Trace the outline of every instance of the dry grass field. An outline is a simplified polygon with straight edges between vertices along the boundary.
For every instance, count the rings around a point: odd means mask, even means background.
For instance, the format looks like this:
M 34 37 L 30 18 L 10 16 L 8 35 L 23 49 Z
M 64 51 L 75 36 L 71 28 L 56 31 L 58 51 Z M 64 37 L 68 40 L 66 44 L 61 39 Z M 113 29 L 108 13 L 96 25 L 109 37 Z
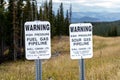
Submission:
M 93 58 L 85 60 L 85 76 L 86 80 L 120 80 L 120 37 L 102 37 L 94 36 L 93 39 L 94 54 Z M 58 37 L 55 37 L 52 41 L 52 53 L 53 55 L 51 59 L 49 60 L 44 60 L 42 63 L 42 79 L 44 80 L 48 80 L 48 78 L 52 78 L 54 80 L 79 80 L 79 65 L 78 60 L 71 60 L 69 54 L 70 56 L 69 49 L 69 37 L 62 36 L 60 40 Z M 0 65 L 0 80 L 35 80 L 35 62 L 33 61 L 19 61 L 15 62 L 8 62 L 1 64 Z

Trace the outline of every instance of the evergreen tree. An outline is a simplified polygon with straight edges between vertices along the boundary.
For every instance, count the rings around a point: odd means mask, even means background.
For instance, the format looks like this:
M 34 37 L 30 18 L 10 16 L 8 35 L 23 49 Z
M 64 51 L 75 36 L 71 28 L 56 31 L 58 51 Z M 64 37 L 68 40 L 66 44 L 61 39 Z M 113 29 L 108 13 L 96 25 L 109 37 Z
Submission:
M 24 9 L 23 14 L 23 16 L 24 20 L 23 18 L 24 22 L 33 20 L 33 18 L 32 20 L 33 16 L 32 12 L 33 14 L 31 5 L 30 0 L 27 0 L 26 2 L 26 6 L 25 4 L 23 11 Z
M 70 8 L 69 17 L 69 21 L 71 24 L 72 14 L 72 4 L 70 4 Z
M 52 0 L 50 0 L 49 2 L 49 6 L 48 9 L 49 7 L 48 11 L 49 17 L 48 16 L 49 20 L 49 22 L 50 20 L 52 24 L 53 20 L 53 13 L 52 9 L 53 5 L 52 7 L 53 3 L 52 5 Z
M 69 31 L 70 19 L 69 21 L 70 17 L 69 19 L 69 13 L 67 9 L 65 21 L 64 26 L 65 24 L 65 31 L 64 31 L 66 35 L 69 35 Z
M 38 17 L 37 6 L 35 3 L 35 2 L 36 1 L 32 2 L 32 13 L 33 17 L 32 15 L 33 19 L 33 20 L 37 20 L 38 19 L 37 15 Z
M 6 28 L 10 30 L 7 30 L 7 33 L 11 35 L 9 36 L 8 37 L 8 41 L 9 39 L 8 44 L 10 47 L 10 56 L 9 54 L 10 59 L 12 59 L 16 60 L 17 58 L 17 52 L 19 49 L 19 44 L 20 30 L 21 17 L 22 9 L 22 0 L 17 1 L 15 0 L 9 0 L 8 15 L 7 17 L 8 21 L 8 28 Z
M 39 16 L 39 20 L 43 20 L 43 14 L 42 7 L 40 5 Z
M 14 32 L 13 26 L 14 22 L 13 21 L 13 17 L 15 16 L 13 12 L 14 12 L 14 0 L 9 0 L 9 4 L 7 18 L 7 24 L 8 22 L 6 30 L 7 31 L 6 34 L 7 34 L 6 41 L 7 39 L 6 43 L 9 47 L 9 51 L 10 49 L 9 54 L 9 59 L 11 59 L 11 61 L 14 57 L 13 58 L 14 54 L 14 48 L 13 35 L 13 30 Z M 8 35 L 9 33 L 9 37 Z
M 16 53 L 20 56 L 21 56 L 21 47 L 23 47 L 23 21 L 22 23 L 23 19 L 22 21 L 23 17 L 23 13 L 22 9 L 23 5 L 23 0 L 19 0 L 17 3 L 17 7 L 16 5 L 17 10 L 15 11 L 17 11 L 16 16 L 16 22 L 15 35 L 16 36 L 15 39 L 16 44 L 15 42 L 15 47 Z M 19 53 L 20 54 L 18 54 L 18 53 Z M 17 55 L 16 56 L 17 58 Z
M 60 6 L 59 14 L 60 24 L 59 23 L 60 27 L 60 36 L 65 34 L 64 31 L 65 31 L 64 28 L 65 30 L 64 23 L 64 14 L 63 7 L 63 3 L 61 3 Z
M 51 37 L 53 38 L 56 34 L 56 21 L 57 23 L 55 15 L 53 13 L 53 17 L 51 25 Z
M 48 14 L 48 5 L 47 0 L 46 0 L 44 4 L 43 17 L 44 20 L 48 21 L 49 20 L 48 17 L 49 17 Z
M 49 16 L 48 16 L 50 24 L 51 24 L 51 36 L 52 38 L 55 34 L 56 28 L 55 30 L 55 25 L 54 20 L 55 22 L 55 17 L 53 13 L 53 9 L 52 11 L 53 5 L 52 7 L 53 3 L 52 5 L 52 0 L 49 1 L 49 5 L 48 9 L 49 7 L 48 12 Z
M 0 48 L 1 46 L 0 51 L 0 64 L 3 59 L 2 57 L 3 57 L 4 43 L 5 40 L 3 39 L 5 38 L 4 33 L 5 22 L 5 18 L 4 14 L 5 16 L 4 12 L 4 8 L 3 1 L 0 1 Z
M 61 25 L 60 20 L 60 13 L 58 9 L 56 18 L 55 22 L 57 23 L 55 24 L 56 30 L 56 35 L 61 36 L 61 30 L 60 32 L 61 28 L 59 27 L 61 27 L 60 23 Z

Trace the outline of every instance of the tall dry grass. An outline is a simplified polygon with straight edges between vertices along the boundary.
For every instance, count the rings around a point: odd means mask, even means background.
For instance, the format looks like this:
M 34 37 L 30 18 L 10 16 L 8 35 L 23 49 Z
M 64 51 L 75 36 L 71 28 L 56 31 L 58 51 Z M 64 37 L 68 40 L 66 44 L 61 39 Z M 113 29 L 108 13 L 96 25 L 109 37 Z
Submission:
M 106 37 L 108 38 L 95 36 L 93 38 L 94 55 L 93 58 L 85 60 L 85 76 L 86 80 L 119 80 L 120 78 L 120 37 L 116 37 L 112 38 L 113 37 Z M 66 37 L 64 36 L 60 38 L 59 37 L 55 37 L 52 41 L 52 54 L 57 55 L 52 57 L 50 60 L 46 60 L 42 62 L 42 68 L 43 74 L 42 76 L 43 80 L 47 80 L 50 78 L 54 80 L 79 80 L 79 65 L 78 60 L 71 60 L 69 54 L 69 37 Z M 35 65 L 34 61 L 17 61 L 19 62 L 15 62 L 5 63 L 0 65 L 0 80 L 35 80 Z
M 119 65 L 120 61 L 120 37 L 116 37 L 112 38 L 110 37 L 107 38 L 94 36 L 94 57 L 92 59 L 88 60 L 86 60 L 86 76 L 87 80 L 119 80 L 120 78 L 120 63 Z
M 34 67 L 35 67 L 33 62 L 27 61 L 18 61 L 16 62 L 9 62 L 1 64 L 0 65 L 0 80 L 35 80 L 35 73 L 34 75 L 35 71 Z

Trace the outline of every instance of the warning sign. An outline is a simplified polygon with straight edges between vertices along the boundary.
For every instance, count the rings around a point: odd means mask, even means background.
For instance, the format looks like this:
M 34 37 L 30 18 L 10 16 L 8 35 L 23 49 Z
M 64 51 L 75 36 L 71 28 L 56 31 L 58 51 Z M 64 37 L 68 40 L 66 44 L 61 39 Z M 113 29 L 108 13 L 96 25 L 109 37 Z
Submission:
M 70 55 L 72 59 L 80 59 L 91 58 L 93 55 L 93 46 L 92 41 L 93 43 L 92 38 L 92 24 L 90 23 L 78 23 L 76 24 L 72 24 L 69 26 L 70 38 Z
M 50 31 L 50 23 L 47 21 L 35 21 L 31 22 L 26 22 L 24 26 L 25 34 L 25 47 L 26 57 L 28 60 L 43 59 L 49 59 L 51 56 L 51 48 L 50 44 L 51 46 Z

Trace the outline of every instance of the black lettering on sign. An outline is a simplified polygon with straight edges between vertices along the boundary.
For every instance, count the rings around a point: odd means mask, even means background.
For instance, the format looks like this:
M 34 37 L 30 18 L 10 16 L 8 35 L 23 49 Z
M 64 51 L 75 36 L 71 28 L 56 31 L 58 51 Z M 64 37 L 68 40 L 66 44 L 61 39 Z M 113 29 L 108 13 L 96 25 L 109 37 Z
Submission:
M 70 27 L 70 31 L 73 32 L 87 32 L 92 31 L 92 26 L 72 26 L 74 27 Z
M 49 28 L 50 25 L 48 24 L 36 24 L 38 25 L 34 24 L 32 25 L 25 25 L 26 32 L 27 31 L 32 31 L 45 30 L 50 30 L 50 26 Z
M 37 39 L 35 38 L 27 38 L 27 41 L 37 41 Z
M 84 38 L 84 41 L 91 41 L 91 38 Z
M 77 38 L 79 39 L 72 39 L 72 42 L 77 42 L 81 41 L 81 38 Z
M 28 45 L 33 45 L 31 46 L 38 45 L 47 45 L 47 44 L 46 40 L 45 42 L 28 42 Z
M 73 43 L 74 46 L 78 46 L 89 45 L 89 42 L 76 42 L 78 43 Z
M 33 36 L 33 34 L 26 34 L 26 36 Z
M 48 41 L 49 40 L 48 37 L 41 37 L 40 40 L 43 41 Z

